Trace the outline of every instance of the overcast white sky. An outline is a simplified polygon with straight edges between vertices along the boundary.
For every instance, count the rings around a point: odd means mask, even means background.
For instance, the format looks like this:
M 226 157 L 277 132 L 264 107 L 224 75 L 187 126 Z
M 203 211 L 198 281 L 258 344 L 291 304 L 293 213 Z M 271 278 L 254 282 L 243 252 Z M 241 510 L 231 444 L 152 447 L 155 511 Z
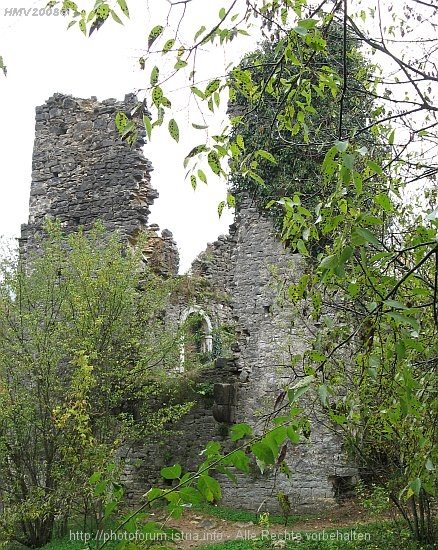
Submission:
M 35 106 L 43 104 L 55 91 L 85 98 L 94 95 L 100 100 L 111 97 L 122 99 L 126 93 L 144 88 L 149 80 L 149 72 L 139 70 L 138 60 L 146 46 L 148 33 L 153 25 L 163 22 L 164 0 L 149 1 L 152 16 L 146 1 L 132 0 L 128 3 L 131 13 L 130 21 L 125 20 L 124 28 L 111 20 L 90 38 L 85 38 L 76 26 L 67 31 L 68 19 L 61 16 L 32 15 L 10 16 L 6 10 L 13 7 L 38 8 L 45 6 L 45 0 L 0 0 L 0 52 L 8 69 L 7 79 L 0 75 L 0 235 L 16 238 L 19 234 L 21 224 L 27 221 L 34 133 Z M 219 222 L 216 205 L 225 197 L 225 185 L 211 174 L 208 187 L 201 184 L 195 192 L 186 179 L 182 161 L 189 150 L 203 139 L 202 131 L 190 130 L 191 122 L 202 122 L 197 116 L 193 106 L 181 105 L 176 117 L 180 126 L 181 139 L 179 146 L 172 142 L 165 129 L 145 147 L 145 154 L 153 163 L 152 185 L 161 193 L 153 207 L 150 221 L 172 231 L 180 249 L 182 269 L 186 270 L 196 255 L 221 234 L 226 233 L 232 220 L 232 212 L 224 212 Z M 208 15 L 216 22 L 221 4 L 220 0 L 195 0 L 199 24 L 192 19 L 188 23 L 191 38 Z M 206 72 L 206 77 L 224 73 L 228 61 L 219 47 L 197 60 Z M 245 47 L 251 48 L 249 40 L 245 43 L 234 48 L 235 59 L 240 59 Z M 78 5 L 85 5 L 87 1 L 81 0 Z M 176 80 L 172 85 L 178 87 Z

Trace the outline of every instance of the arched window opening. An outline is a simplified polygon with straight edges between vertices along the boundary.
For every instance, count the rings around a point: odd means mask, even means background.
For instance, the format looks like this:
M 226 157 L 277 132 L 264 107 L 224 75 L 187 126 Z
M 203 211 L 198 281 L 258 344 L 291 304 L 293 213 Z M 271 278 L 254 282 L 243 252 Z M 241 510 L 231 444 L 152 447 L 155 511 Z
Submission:
M 182 371 L 187 365 L 199 363 L 204 364 L 210 361 L 212 357 L 213 346 L 212 325 L 210 319 L 202 309 L 195 305 L 184 312 L 181 318 L 181 324 L 183 328 L 183 333 L 180 356 L 181 360 L 181 365 Z

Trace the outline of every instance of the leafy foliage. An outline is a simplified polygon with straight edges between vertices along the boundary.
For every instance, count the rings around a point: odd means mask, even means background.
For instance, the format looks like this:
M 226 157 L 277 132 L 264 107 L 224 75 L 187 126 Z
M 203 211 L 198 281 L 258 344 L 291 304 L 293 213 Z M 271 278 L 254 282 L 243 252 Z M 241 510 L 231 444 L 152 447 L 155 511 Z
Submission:
M 265 41 L 260 49 L 246 56 L 237 68 L 230 73 L 230 84 L 231 100 L 229 104 L 229 112 L 233 126 L 232 135 L 239 150 L 236 158 L 240 164 L 237 170 L 231 169 L 230 180 L 232 193 L 237 196 L 249 195 L 262 211 L 270 204 L 269 212 L 274 216 L 276 228 L 281 230 L 283 224 L 284 206 L 279 201 L 284 197 L 295 197 L 299 200 L 303 215 L 332 191 L 320 172 L 326 148 L 338 138 L 340 99 L 342 92 L 342 60 L 343 52 L 342 29 L 333 21 L 325 33 L 325 43 L 321 42 L 321 49 L 310 55 L 294 44 L 280 40 L 275 42 Z M 356 129 L 365 125 L 367 117 L 366 113 L 372 111 L 372 101 L 366 95 L 366 85 L 373 66 L 359 53 L 357 40 L 348 35 L 346 47 L 347 51 L 345 68 L 351 85 L 343 95 L 343 104 L 346 114 L 343 121 L 342 139 L 353 136 Z M 360 144 L 372 148 L 373 140 L 362 135 Z M 305 78 L 308 86 L 297 89 L 296 84 Z M 315 21 L 309 22 L 309 30 L 315 25 Z M 248 170 L 241 170 L 246 165 Z
M 161 314 L 172 286 L 171 280 L 165 283 L 147 271 L 139 272 L 140 258 L 124 248 L 116 235 L 108 236 L 99 225 L 87 237 L 80 233 L 64 237 L 58 224 L 49 224 L 47 240 L 42 241 L 39 253 L 26 259 L 26 266 L 3 260 L 0 293 L 0 456 L 1 498 L 9 512 L 1 518 L 2 537 L 12 539 L 37 548 L 50 540 L 56 517 L 66 519 L 79 511 L 95 521 L 105 515 L 106 492 L 96 493 L 88 480 L 93 473 L 102 471 L 114 460 L 117 449 L 138 437 L 153 436 L 169 421 L 181 417 L 191 406 L 175 404 L 171 388 L 167 389 L 160 368 L 179 365 L 178 339 L 164 327 Z M 117 483 L 118 468 L 112 471 L 111 483 Z M 137 290 L 140 276 L 142 291 Z

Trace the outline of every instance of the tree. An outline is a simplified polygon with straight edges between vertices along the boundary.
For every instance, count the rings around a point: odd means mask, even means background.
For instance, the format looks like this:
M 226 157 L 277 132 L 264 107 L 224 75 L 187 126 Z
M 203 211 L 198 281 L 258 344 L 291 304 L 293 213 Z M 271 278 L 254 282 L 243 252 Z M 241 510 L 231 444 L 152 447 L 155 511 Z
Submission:
M 98 224 L 87 237 L 81 232 L 64 237 L 58 224 L 49 224 L 48 233 L 36 255 L 26 257 L 26 265 L 4 260 L 2 267 L 0 299 L 0 496 L 6 512 L 1 519 L 3 538 L 14 540 L 33 548 L 42 546 L 50 540 L 56 520 L 77 516 L 97 520 L 105 513 L 102 506 L 107 495 L 95 492 L 89 480 L 93 474 L 107 470 L 110 463 L 117 463 L 116 452 L 123 445 L 130 445 L 138 438 L 152 437 L 170 420 L 176 420 L 190 408 L 190 404 L 177 404 L 171 384 L 166 384 L 163 364 L 172 369 L 179 366 L 178 336 L 163 322 L 163 314 L 173 282 L 160 280 L 146 269 L 140 272 L 141 257 L 122 245 L 117 235 L 108 236 Z M 114 489 L 121 489 L 117 479 L 123 464 L 111 471 Z

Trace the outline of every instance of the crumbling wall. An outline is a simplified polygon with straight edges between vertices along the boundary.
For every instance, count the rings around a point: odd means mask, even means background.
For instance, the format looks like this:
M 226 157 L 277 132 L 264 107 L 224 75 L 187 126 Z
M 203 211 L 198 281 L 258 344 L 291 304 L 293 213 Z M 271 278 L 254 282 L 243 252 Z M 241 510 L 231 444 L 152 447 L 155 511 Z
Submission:
M 131 146 L 121 140 L 115 127 L 115 116 L 120 110 L 129 116 L 138 102 L 133 94 L 126 95 L 123 101 L 108 99 L 99 103 L 95 97 L 88 99 L 80 99 L 56 93 L 43 105 L 36 108 L 36 118 L 28 224 L 22 226 L 21 243 L 22 253 L 37 246 L 37 237 L 41 234 L 46 217 L 60 220 L 66 232 L 77 230 L 80 225 L 85 230 L 90 229 L 96 220 L 101 220 L 109 231 L 118 231 L 123 238 L 135 243 L 141 233 L 150 231 L 160 252 L 153 254 L 159 272 L 166 274 L 176 274 L 178 270 L 178 251 L 169 231 L 162 238 L 157 235 L 158 226 L 147 227 L 151 205 L 159 195 L 151 185 L 150 178 L 152 164 L 143 156 L 144 134 L 140 133 L 135 143 Z
M 298 282 L 306 266 L 301 255 L 290 253 L 276 237 L 271 220 L 262 214 L 247 199 L 242 201 L 229 236 L 209 246 L 193 265 L 194 273 L 206 275 L 213 287 L 226 289 L 230 296 L 229 313 L 236 325 L 236 340 L 233 361 L 240 374 L 239 379 L 235 422 L 248 422 L 260 431 L 262 415 L 273 411 L 275 401 L 281 390 L 303 373 L 290 369 L 291 355 L 302 353 L 309 347 L 309 334 L 305 325 L 295 318 L 295 314 L 286 301 L 279 301 L 284 283 Z M 274 484 L 273 472 L 268 470 L 262 475 L 255 464 L 251 477 L 238 473 L 238 486 L 233 485 L 225 476 L 221 481 L 225 502 L 230 506 L 255 510 L 261 505 L 267 509 L 278 509 L 277 494 L 282 491 L 288 497 L 293 510 L 310 511 L 332 505 L 336 496 L 336 480 L 353 478 L 356 473 L 342 449 L 341 442 L 320 411 L 312 407 L 310 415 L 311 429 L 309 438 L 298 445 L 290 443 L 286 460 L 292 474 L 291 481 L 283 474 L 278 475 Z

